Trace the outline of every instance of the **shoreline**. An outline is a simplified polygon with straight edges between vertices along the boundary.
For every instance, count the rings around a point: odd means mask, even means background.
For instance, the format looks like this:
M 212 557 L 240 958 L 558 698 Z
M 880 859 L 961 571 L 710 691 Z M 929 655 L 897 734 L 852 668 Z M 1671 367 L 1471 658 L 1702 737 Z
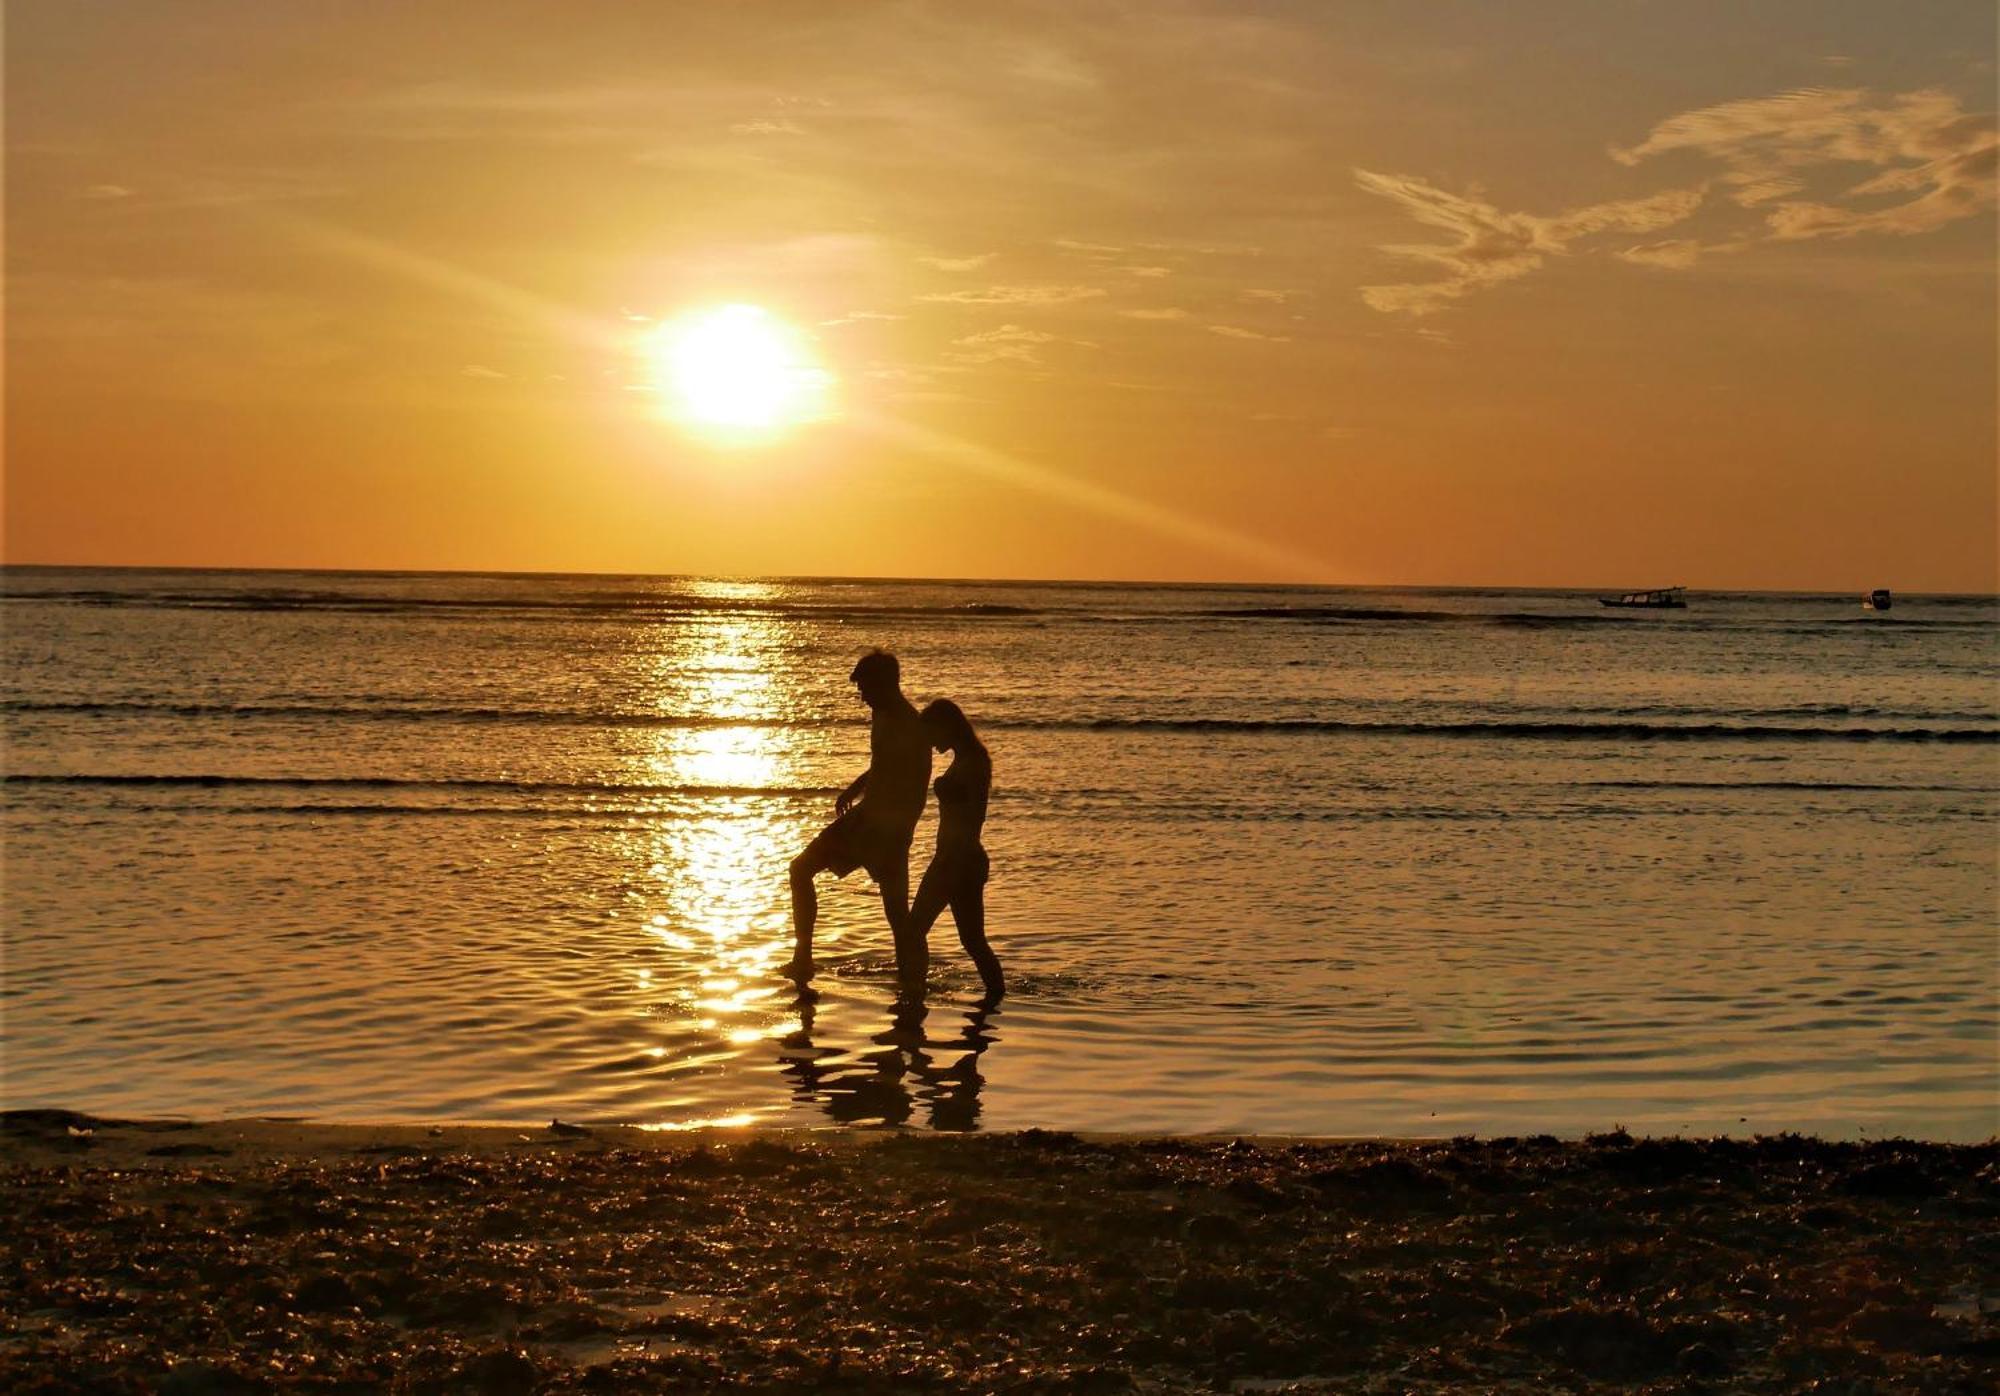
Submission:
M 437 1153 L 502 1156 L 536 1146 L 645 1153 L 689 1146 L 769 1141 L 789 1146 L 862 1147 L 874 1139 L 1060 1138 L 1113 1149 L 1169 1143 L 1202 1146 L 1230 1145 L 1270 1150 L 1375 1147 L 1397 1150 L 1458 1146 L 1574 1148 L 1625 1137 L 1635 1144 L 1740 1148 L 1793 1140 L 1827 1149 L 1897 1147 L 1919 1150 L 1994 1150 L 2000 1158 L 2000 1132 L 1980 1139 L 1900 1135 L 1834 1136 L 1790 1130 L 1767 1133 L 1634 1133 L 1621 1126 L 1584 1133 L 1347 1135 L 1205 1131 L 1094 1130 L 1046 1128 L 952 1130 L 902 1123 L 743 1124 L 703 1120 L 652 1125 L 591 1122 L 337 1120 L 304 1115 L 186 1116 L 105 1116 L 59 1107 L 0 1108 L 0 1168 L 67 1164 L 103 1168 L 147 1167 L 193 1157 L 227 1159 L 239 1164 L 325 1159 L 346 1154 Z
M 862 1390 L 1153 1391 L 1543 1389 L 1782 1390 L 1859 1377 L 1872 1390 L 1975 1391 L 2000 1350 L 2000 1143 L 1635 1138 L 1621 1131 L 1578 1139 L 1316 1140 L 815 1128 L 794 1130 L 325 1124 L 301 1120 L 121 1121 L 46 1110 L 0 1112 L 0 1177 L 13 1221 L 0 1243 L 0 1386 L 23 1392 Z
M 709 1144 L 766 1140 L 791 1145 L 857 1147 L 888 1137 L 941 1138 L 1056 1136 L 1112 1147 L 1170 1141 L 1199 1145 L 1244 1143 L 1263 1148 L 1375 1145 L 1397 1148 L 1442 1145 L 1455 1138 L 1447 1135 L 1307 1135 L 1211 1131 L 939 1129 L 903 1124 L 829 1122 L 809 1125 L 728 1124 L 705 1121 L 651 1125 L 553 1120 L 541 1123 L 494 1121 L 368 1121 L 285 1115 L 113 1117 L 56 1107 L 0 1108 L 0 1167 L 66 1165 L 131 1169 L 193 1157 L 229 1158 L 237 1163 L 263 1163 L 398 1151 L 504 1155 L 535 1145 L 657 1153 L 699 1141 Z M 1572 1145 L 1586 1136 L 1542 1134 L 1532 1137 Z M 1912 1140 L 1944 1147 L 1959 1147 L 1964 1141 Z

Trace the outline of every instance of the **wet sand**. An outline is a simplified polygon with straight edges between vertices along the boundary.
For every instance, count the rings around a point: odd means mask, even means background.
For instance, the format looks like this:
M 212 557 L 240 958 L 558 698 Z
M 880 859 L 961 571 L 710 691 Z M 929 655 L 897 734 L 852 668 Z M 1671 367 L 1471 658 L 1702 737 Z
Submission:
M 7 1219 L 0 1251 L 0 1388 L 15 1392 L 990 1391 L 1870 1390 L 1989 1391 L 2000 1345 L 2000 1144 L 1593 1138 L 1382 1142 L 1100 1138 L 1041 1133 L 948 1136 L 880 1131 L 649 1133 L 628 1129 L 351 1127 L 269 1121 L 113 1122 L 53 1111 L 12 1111 L 0 1142 Z

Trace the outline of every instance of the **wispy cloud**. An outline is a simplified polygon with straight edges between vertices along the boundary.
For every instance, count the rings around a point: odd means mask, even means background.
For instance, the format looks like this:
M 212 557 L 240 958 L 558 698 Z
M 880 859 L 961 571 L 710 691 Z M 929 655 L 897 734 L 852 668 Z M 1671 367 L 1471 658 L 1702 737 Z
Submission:
M 1063 251 L 1096 259 L 1106 259 L 1122 256 L 1127 249 L 1121 245 L 1117 245 L 1069 239 L 1055 239 L 1053 245 Z
M 1033 366 L 1041 363 L 1040 350 L 1048 345 L 1065 344 L 1088 348 L 1098 347 L 1091 342 L 1067 338 L 1053 333 L 1007 323 L 995 329 L 967 336 L 955 341 L 957 348 L 947 356 L 954 362 L 971 365 L 1010 362 Z
M 1135 243 L 1132 250 L 1163 253 L 1185 257 L 1252 258 L 1264 256 L 1264 248 L 1255 245 L 1243 244 L 1233 245 L 1199 242 L 1153 241 Z
M 805 135 L 803 128 L 788 120 L 757 119 L 732 124 L 729 129 L 733 134 L 766 136 L 789 135 Z
M 1120 268 L 1125 274 L 1142 279 L 1155 279 L 1167 277 L 1172 274 L 1172 269 L 1164 266 L 1150 265 L 1129 265 Z
M 923 256 L 918 258 L 919 263 L 937 270 L 951 272 L 963 272 L 978 269 L 993 260 L 995 254 L 987 253 L 977 255 L 957 257 Z
M 1693 266 L 1707 249 L 1696 239 L 1671 239 L 1648 244 L 1643 244 L 1620 250 L 1614 253 L 1619 259 L 1637 265 L 1644 265 L 1678 270 Z
M 607 110 L 643 108 L 657 104 L 658 94 L 637 86 L 605 86 L 585 84 L 571 86 L 509 88 L 439 79 L 380 91 L 349 101 L 352 106 L 401 112 L 440 110 L 456 112 L 525 112 L 537 115 L 581 111 L 595 113 Z
M 974 305 L 1005 305 L 1050 306 L 1103 297 L 1107 294 L 1103 288 L 1078 285 L 1046 285 L 1014 286 L 996 285 L 979 289 L 927 294 L 917 298 L 922 301 Z
M 863 369 L 862 376 L 874 380 L 920 387 L 936 383 L 939 370 L 900 364 L 873 363 Z
M 1929 232 L 1994 206 L 1997 137 L 1992 116 L 1965 113 L 1957 97 L 1927 89 L 1884 99 L 1860 89 L 1808 89 L 1696 109 L 1662 120 L 1635 146 L 1611 148 L 1611 158 L 1629 167 L 1674 154 L 1696 154 L 1722 166 L 1710 179 L 1723 198 L 1710 207 L 1755 211 L 1710 241 L 1687 237 L 1650 241 L 1612 251 L 1621 262 L 1684 271 L 1711 253 L 1741 251 L 1753 244 L 1873 235 L 1910 236 Z M 1455 194 L 1416 177 L 1357 170 L 1359 187 L 1396 202 L 1418 222 L 1451 234 L 1444 243 L 1387 245 L 1382 251 L 1444 269 L 1435 280 L 1362 287 L 1363 300 L 1379 311 L 1420 316 L 1440 311 L 1473 291 L 1523 277 L 1585 239 L 1614 232 L 1646 235 L 1683 223 L 1701 209 L 1708 183 L 1546 215 L 1505 211 L 1476 193 Z M 1836 173 L 1842 166 L 1870 170 L 1859 182 Z
M 900 321 L 907 317 L 896 313 L 856 310 L 839 317 L 818 321 L 819 326 L 829 328 L 867 321 Z
M 1176 307 L 1162 307 L 1158 308 L 1134 308 L 1124 309 L 1118 312 L 1122 317 L 1143 321 L 1181 321 L 1190 318 L 1186 310 Z
M 1296 290 L 1279 288 L 1246 288 L 1241 293 L 1242 300 L 1259 301 L 1277 304 L 1284 304 L 1302 297 L 1304 293 Z
M 1876 234 L 1913 236 L 1980 213 L 1994 204 L 1999 143 L 1992 116 L 1965 113 L 1956 97 L 1936 90 L 1914 91 L 1883 100 L 1862 89 L 1805 89 L 1771 97 L 1725 103 L 1683 113 L 1659 123 L 1640 144 L 1611 153 L 1626 166 L 1672 152 L 1691 151 L 1723 163 L 1719 179 L 1732 201 L 1748 209 L 1771 205 L 1763 217 L 1769 240 L 1783 241 Z M 1842 165 L 1870 166 L 1882 172 L 1813 201 L 1790 197 L 1807 191 L 1817 170 Z M 1887 204 L 1872 201 L 1907 195 Z
M 1289 341 L 1289 336 L 1273 335 L 1243 327 L 1223 324 L 1211 324 L 1206 327 L 1211 333 L 1234 339 L 1280 343 Z
M 1505 211 L 1473 194 L 1454 194 L 1415 177 L 1356 170 L 1357 183 L 1365 190 L 1397 202 L 1418 222 L 1451 233 L 1451 241 L 1425 244 L 1391 244 L 1381 249 L 1396 256 L 1440 266 L 1447 272 L 1442 280 L 1362 287 L 1363 300 L 1379 311 L 1417 315 L 1433 314 L 1474 290 L 1520 278 L 1542 266 L 1548 257 L 1563 254 L 1580 238 L 1607 232 L 1647 233 L 1665 228 L 1688 218 L 1702 202 L 1703 188 L 1674 189 L 1642 198 L 1589 205 L 1548 216 Z

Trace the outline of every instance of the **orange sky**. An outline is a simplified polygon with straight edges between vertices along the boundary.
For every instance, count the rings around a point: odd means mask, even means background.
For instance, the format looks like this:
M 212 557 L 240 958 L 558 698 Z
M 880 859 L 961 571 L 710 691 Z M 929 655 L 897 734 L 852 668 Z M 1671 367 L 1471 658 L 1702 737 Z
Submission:
M 419 4 L 355 6 L 18 0 L 8 7 L 6 559 L 10 562 L 1506 584 L 1992 590 L 1996 583 L 1994 8 L 1987 3 L 1157 4 Z M 833 382 L 837 413 L 750 448 L 705 443 L 669 421 L 639 343 L 656 320 L 733 301 L 798 325 Z

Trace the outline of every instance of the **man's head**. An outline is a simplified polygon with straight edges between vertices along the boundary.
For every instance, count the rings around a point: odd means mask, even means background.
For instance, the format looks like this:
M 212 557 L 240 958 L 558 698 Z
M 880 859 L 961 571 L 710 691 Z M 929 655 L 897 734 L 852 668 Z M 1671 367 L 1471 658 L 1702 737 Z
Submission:
M 859 690 L 864 701 L 872 708 L 900 693 L 900 665 L 893 654 L 876 648 L 860 658 L 849 676 Z

